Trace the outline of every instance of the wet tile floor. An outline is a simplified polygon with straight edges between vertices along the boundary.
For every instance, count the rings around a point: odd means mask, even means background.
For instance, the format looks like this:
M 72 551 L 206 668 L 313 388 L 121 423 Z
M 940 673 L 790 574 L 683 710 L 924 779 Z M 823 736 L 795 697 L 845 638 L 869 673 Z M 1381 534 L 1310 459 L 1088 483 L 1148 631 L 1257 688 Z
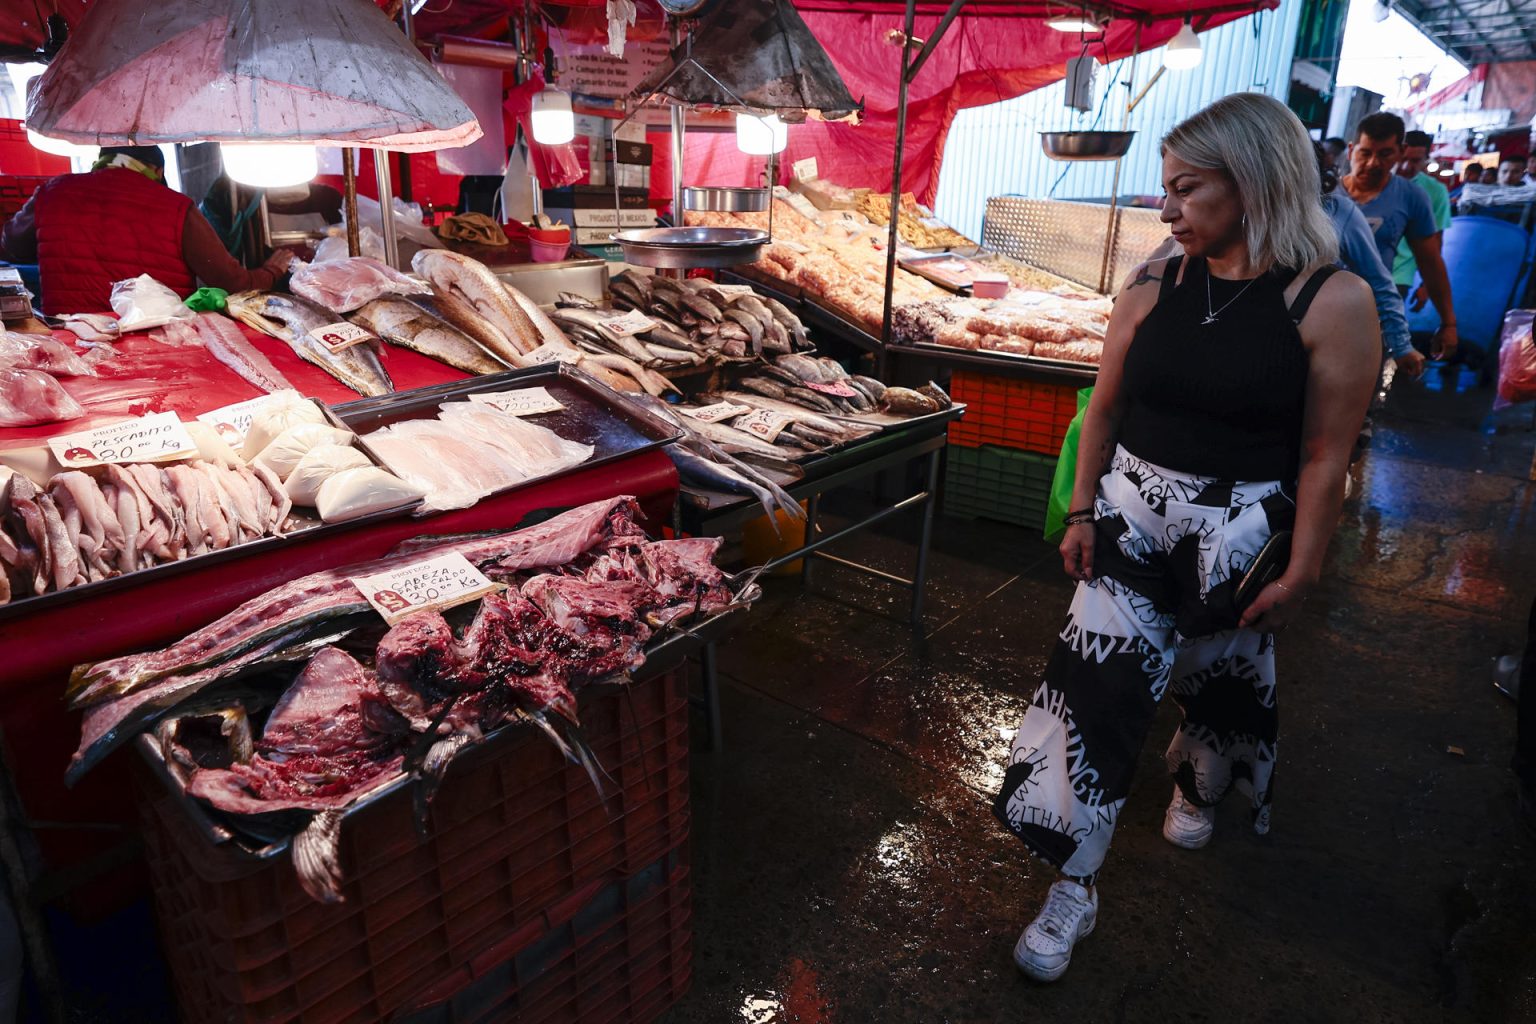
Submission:
M 836 567 L 820 567 L 808 592 L 794 579 L 776 579 L 742 631 L 720 652 L 725 749 L 708 753 L 696 720 L 694 770 L 695 977 L 692 990 L 663 1023 L 1182 1021 L 1536 1021 L 1536 946 L 1527 937 L 1536 906 L 1536 835 L 1518 822 L 1510 771 L 1515 708 L 1489 686 L 1491 659 L 1519 647 L 1536 564 L 1535 486 L 1527 481 L 1536 434 L 1529 409 L 1489 415 L 1491 393 L 1465 377 L 1398 386 L 1357 476 L 1332 552 L 1330 577 L 1281 644 L 1282 758 L 1273 833 L 1254 837 L 1239 806 L 1222 807 L 1215 842 L 1193 854 L 1167 845 L 1158 831 L 1168 795 L 1158 739 L 1173 731 L 1173 708 L 1162 709 L 1102 879 L 1098 930 L 1081 944 L 1066 978 L 1048 987 L 1026 981 L 1011 964 L 1010 949 L 1054 878 L 996 826 L 988 809 L 1010 738 L 1071 594 L 1051 546 L 1015 527 L 945 518 L 938 521 L 926 626 L 920 636 L 906 627 L 904 594 Z M 911 568 L 910 531 L 849 540 L 838 553 L 899 573 Z

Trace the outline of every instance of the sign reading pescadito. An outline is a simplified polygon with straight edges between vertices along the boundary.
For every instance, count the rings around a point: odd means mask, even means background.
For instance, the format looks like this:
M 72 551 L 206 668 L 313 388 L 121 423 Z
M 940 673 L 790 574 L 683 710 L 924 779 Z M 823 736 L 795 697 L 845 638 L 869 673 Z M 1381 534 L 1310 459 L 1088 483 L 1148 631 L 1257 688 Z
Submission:
M 70 470 L 111 463 L 126 463 L 175 461 L 197 456 L 200 450 L 175 412 L 162 412 L 48 439 L 48 446 L 59 463 Z
M 478 599 L 501 587 L 486 577 L 460 553 L 452 552 L 377 574 L 349 578 L 369 602 L 391 626 L 414 612 L 431 609 L 440 611 Z

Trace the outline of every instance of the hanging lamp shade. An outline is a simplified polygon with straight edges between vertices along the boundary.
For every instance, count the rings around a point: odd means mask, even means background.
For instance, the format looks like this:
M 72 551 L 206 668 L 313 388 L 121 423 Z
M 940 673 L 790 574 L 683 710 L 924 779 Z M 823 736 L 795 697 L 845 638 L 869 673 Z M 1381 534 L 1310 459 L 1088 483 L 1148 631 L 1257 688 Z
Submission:
M 83 144 L 122 145 L 208 141 L 332 143 L 411 152 L 465 146 L 483 134 L 470 110 L 378 7 L 363 0 L 158 0 L 98 0 L 30 93 L 26 123 L 41 134 Z

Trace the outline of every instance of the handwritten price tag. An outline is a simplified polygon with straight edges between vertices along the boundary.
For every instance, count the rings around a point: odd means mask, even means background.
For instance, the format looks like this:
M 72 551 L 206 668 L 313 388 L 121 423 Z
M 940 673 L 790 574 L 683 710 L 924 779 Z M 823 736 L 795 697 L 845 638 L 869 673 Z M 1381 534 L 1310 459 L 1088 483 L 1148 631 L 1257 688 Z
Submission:
M 733 299 L 740 296 L 747 295 L 756 295 L 755 289 L 748 285 L 716 284 L 712 286 L 728 299 Z
M 792 164 L 792 174 L 795 180 L 804 181 L 816 179 L 819 175 L 818 161 L 814 156 L 797 161 Z
M 723 401 L 708 406 L 693 408 L 678 407 L 677 411 L 692 418 L 709 423 L 719 422 L 751 411 L 750 407 Z
M 523 358 L 531 365 L 549 363 L 577 363 L 581 358 L 581 353 L 569 347 L 551 344 L 546 344 L 526 354 Z
M 475 600 L 501 587 L 486 577 L 461 554 L 456 552 L 428 559 L 382 573 L 350 578 L 369 603 L 392 625 L 414 612 L 429 609 L 442 610 Z
M 772 410 L 758 409 L 738 418 L 732 425 L 737 429 L 743 430 L 761 438 L 769 443 L 773 443 L 786 427 L 795 422 L 792 418 Z
M 196 417 L 198 421 L 213 427 L 228 444 L 237 447 L 242 444 L 250 428 L 254 415 L 273 401 L 274 396 L 269 394 L 243 402 L 230 405 L 201 414 Z
M 858 393 L 848 384 L 841 381 L 831 383 L 813 382 L 805 382 L 805 386 L 810 389 L 825 394 L 842 398 L 853 398 L 858 397 Z
M 631 310 L 621 315 L 603 321 L 600 326 L 603 331 L 617 337 L 631 336 L 651 330 L 657 326 L 656 322 L 637 310 Z
M 175 413 L 164 412 L 49 439 L 48 444 L 56 459 L 66 468 L 75 469 L 111 463 L 128 463 L 174 461 L 199 455 L 199 449 Z
M 310 332 L 310 337 L 330 352 L 335 353 L 370 340 L 373 336 L 367 331 L 356 325 L 344 321 L 323 326 Z
M 470 401 L 487 404 L 503 412 L 516 416 L 529 416 L 562 410 L 566 407 L 551 396 L 544 387 L 534 387 L 510 391 L 473 393 L 468 396 Z

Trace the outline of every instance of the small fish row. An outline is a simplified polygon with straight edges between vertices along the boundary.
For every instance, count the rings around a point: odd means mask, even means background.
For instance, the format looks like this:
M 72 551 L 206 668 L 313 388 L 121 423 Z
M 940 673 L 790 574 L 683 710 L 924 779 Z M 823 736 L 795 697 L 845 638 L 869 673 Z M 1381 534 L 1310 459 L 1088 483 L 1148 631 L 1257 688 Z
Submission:
M 638 336 L 648 345 L 695 354 L 700 361 L 723 362 L 754 359 L 763 355 L 807 350 L 814 348 L 801 321 L 778 300 L 701 278 L 675 279 L 627 271 L 614 277 L 609 286 L 614 309 L 639 311 L 656 324 L 655 328 Z
M 55 475 L 44 489 L 20 473 L 10 475 L 0 493 L 0 602 L 53 592 L 280 533 L 292 505 L 281 481 L 264 466 L 221 466 L 210 461 L 192 460 L 163 467 L 149 464 L 103 465 L 92 472 L 70 471 Z
M 754 376 L 740 380 L 739 388 L 753 394 L 828 414 L 857 416 L 874 413 L 902 417 L 930 414 L 950 407 L 953 403 L 947 394 L 933 382 L 916 389 L 890 387 L 870 377 L 848 373 L 836 360 L 791 354 L 781 356 Z

